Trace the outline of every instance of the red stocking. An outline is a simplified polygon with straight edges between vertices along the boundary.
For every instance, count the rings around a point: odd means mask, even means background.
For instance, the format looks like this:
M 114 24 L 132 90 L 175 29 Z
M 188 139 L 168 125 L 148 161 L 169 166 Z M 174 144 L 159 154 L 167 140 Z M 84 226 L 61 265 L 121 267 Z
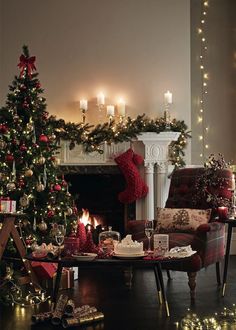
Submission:
M 123 192 L 119 193 L 118 198 L 122 203 L 131 203 L 138 199 L 146 196 L 148 192 L 148 188 L 147 186 L 141 177 L 137 167 L 139 165 L 143 162 L 143 158 L 139 155 L 134 153 L 132 149 L 128 149 L 127 151 L 115 158 L 115 160 L 124 176 L 127 184 L 126 188 Z

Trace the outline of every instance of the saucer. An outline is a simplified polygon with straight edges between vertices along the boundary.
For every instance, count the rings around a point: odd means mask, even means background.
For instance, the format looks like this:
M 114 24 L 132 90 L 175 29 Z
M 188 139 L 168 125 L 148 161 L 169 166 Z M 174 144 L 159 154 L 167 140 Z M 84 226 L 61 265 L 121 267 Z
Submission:
M 74 255 L 74 254 L 71 256 L 77 260 L 84 261 L 89 261 L 94 260 L 97 256 L 97 254 L 93 253 L 84 253 L 80 255 L 78 254 L 79 255 Z

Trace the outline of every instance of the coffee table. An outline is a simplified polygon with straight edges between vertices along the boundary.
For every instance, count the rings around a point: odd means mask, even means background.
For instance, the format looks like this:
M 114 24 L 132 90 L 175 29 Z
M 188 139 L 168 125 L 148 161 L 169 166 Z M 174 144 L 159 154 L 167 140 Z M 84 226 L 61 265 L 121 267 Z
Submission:
M 171 265 L 174 263 L 178 263 L 182 262 L 186 260 L 186 258 L 172 259 L 119 259 L 114 257 L 107 259 L 101 259 L 97 258 L 93 260 L 89 261 L 82 260 L 78 260 L 74 258 L 67 257 L 63 257 L 60 259 L 36 258 L 30 255 L 25 257 L 30 261 L 35 261 L 57 263 L 58 266 L 55 285 L 52 298 L 54 304 L 57 300 L 62 272 L 63 267 L 93 268 L 116 267 L 121 267 L 127 270 L 127 267 L 131 272 L 133 268 L 152 268 L 154 271 L 158 294 L 160 304 L 164 303 L 166 314 L 169 318 L 170 314 L 167 298 L 166 297 L 164 283 L 162 273 L 162 264 Z

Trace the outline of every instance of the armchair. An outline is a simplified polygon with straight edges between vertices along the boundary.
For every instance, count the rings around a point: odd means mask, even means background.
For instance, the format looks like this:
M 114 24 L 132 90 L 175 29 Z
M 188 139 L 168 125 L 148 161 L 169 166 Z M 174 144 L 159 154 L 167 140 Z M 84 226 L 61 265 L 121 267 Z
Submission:
M 177 231 L 169 232 L 169 247 L 182 246 L 191 245 L 192 249 L 197 251 L 197 253 L 180 264 L 176 264 L 176 268 L 166 269 L 167 271 L 171 270 L 187 272 L 191 299 L 195 300 L 196 275 L 199 270 L 212 264 L 216 264 L 216 273 L 218 285 L 220 285 L 220 262 L 224 255 L 224 245 L 225 235 L 224 224 L 215 219 L 216 211 L 210 203 L 205 199 L 201 199 L 196 203 L 193 197 L 196 196 L 196 181 L 204 172 L 206 168 L 186 168 L 177 170 L 172 174 L 168 198 L 165 207 L 168 208 L 174 208 L 207 209 L 212 208 L 212 215 L 209 223 L 201 224 L 194 232 L 182 231 Z M 223 179 L 219 187 L 209 187 L 210 191 L 219 199 L 224 198 L 230 199 L 232 176 L 231 170 L 225 169 L 219 169 L 216 174 Z M 128 233 L 132 234 L 133 238 L 139 241 L 143 241 L 145 246 L 147 244 L 144 232 L 144 220 L 134 220 L 128 222 Z

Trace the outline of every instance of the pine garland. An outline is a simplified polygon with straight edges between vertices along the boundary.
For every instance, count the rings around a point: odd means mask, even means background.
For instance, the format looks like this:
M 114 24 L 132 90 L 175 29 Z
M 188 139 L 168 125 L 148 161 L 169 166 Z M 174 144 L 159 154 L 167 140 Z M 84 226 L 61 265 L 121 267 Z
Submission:
M 157 119 L 150 119 L 144 114 L 142 115 L 138 115 L 136 119 L 129 117 L 123 122 L 116 123 L 115 121 L 99 124 L 95 126 L 81 123 L 73 123 L 71 122 L 67 123 L 62 119 L 57 120 L 55 116 L 51 116 L 49 119 L 49 123 L 54 129 L 59 143 L 60 139 L 70 141 L 69 149 L 73 149 L 77 144 L 83 146 L 84 151 L 89 153 L 95 151 L 103 154 L 102 145 L 105 142 L 109 144 L 114 143 L 120 143 L 130 141 L 135 138 L 140 134 L 144 132 L 154 132 L 159 133 L 167 130 L 166 120 L 162 117 Z M 177 167 L 181 167 L 185 165 L 184 157 L 187 140 L 191 135 L 186 124 L 182 121 L 173 119 L 170 124 L 169 131 L 179 132 L 181 133 L 177 141 L 172 142 L 170 150 L 170 162 Z

